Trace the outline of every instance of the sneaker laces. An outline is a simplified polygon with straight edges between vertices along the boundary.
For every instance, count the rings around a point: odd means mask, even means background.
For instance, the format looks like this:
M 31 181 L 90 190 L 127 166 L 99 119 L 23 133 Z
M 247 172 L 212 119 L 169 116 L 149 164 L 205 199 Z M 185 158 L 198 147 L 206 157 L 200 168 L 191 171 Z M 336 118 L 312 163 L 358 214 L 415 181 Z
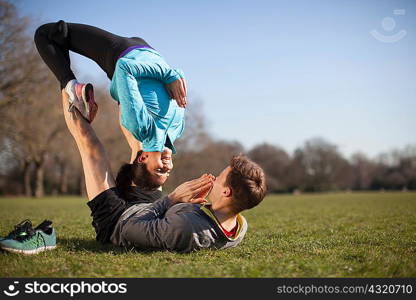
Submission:
M 22 233 L 26 232 L 29 229 L 27 228 L 32 228 L 32 224 L 30 220 L 28 219 L 26 219 L 14 226 L 14 230 L 13 230 L 6 236 L 13 239 L 14 238 Z
M 69 99 L 68 97 L 69 103 L 68 112 L 72 112 L 75 106 L 75 103 L 74 103 L 77 99 L 75 88 L 75 86 L 77 83 L 76 79 L 73 79 L 68 82 L 65 88 L 64 88 L 69 97 Z
M 28 226 L 21 231 L 19 233 L 14 239 L 20 242 L 22 242 L 32 237 L 36 234 L 35 230 L 32 227 L 30 223 L 30 226 Z M 23 234 L 24 233 L 26 234 Z
M 39 238 L 40 236 L 43 242 L 43 246 L 46 250 L 46 242 L 45 238 L 40 232 L 39 230 L 37 233 L 37 238 L 39 242 Z
M 74 102 L 70 102 L 68 109 L 68 112 L 73 112 L 73 110 L 75 106 Z

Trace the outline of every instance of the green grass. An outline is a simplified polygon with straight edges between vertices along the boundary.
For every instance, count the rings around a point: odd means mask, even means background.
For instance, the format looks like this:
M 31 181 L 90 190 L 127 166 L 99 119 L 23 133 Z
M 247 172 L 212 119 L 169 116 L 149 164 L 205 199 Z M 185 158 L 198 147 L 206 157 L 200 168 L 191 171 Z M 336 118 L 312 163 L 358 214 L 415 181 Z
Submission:
M 58 235 L 58 246 L 56 250 L 34 256 L 24 256 L 0 252 L 0 277 L 7 277 L 416 277 L 416 193 L 352 193 L 347 194 L 337 194 L 269 196 L 259 207 L 244 213 L 249 223 L 249 230 L 243 242 L 237 248 L 220 251 L 205 250 L 188 254 L 178 254 L 165 251 L 146 253 L 135 251 L 127 252 L 111 245 L 101 246 L 96 241 L 85 199 L 70 197 L 46 198 L 42 199 L 0 198 L 0 235 L 4 235 L 20 220 L 30 218 L 35 224 L 49 217 L 56 227 Z

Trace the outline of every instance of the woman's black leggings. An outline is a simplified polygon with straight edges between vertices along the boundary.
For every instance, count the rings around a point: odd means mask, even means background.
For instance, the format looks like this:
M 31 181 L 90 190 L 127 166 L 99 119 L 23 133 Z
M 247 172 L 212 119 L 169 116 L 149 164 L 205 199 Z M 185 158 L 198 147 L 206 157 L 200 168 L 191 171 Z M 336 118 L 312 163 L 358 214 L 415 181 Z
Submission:
M 66 86 L 67 82 L 76 78 L 70 67 L 70 63 L 69 50 L 87 57 L 95 61 L 106 73 L 109 79 L 112 78 L 117 60 L 121 53 L 131 46 L 142 45 L 150 47 L 143 39 L 136 37 L 128 38 L 119 36 L 95 27 L 83 24 L 67 23 L 62 20 L 56 23 L 50 23 L 40 26 L 36 31 L 34 39 L 39 53 L 43 60 L 55 75 L 59 81 L 62 89 Z

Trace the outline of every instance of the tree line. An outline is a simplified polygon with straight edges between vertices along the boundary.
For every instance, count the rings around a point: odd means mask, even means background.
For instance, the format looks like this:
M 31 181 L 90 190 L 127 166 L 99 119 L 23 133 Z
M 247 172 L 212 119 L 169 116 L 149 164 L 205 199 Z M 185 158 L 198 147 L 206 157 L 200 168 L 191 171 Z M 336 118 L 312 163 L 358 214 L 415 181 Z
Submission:
M 21 195 L 41 197 L 45 195 L 68 194 L 85 194 L 85 184 L 78 150 L 66 128 L 63 117 L 58 82 L 40 58 L 34 46 L 33 38 L 27 34 L 30 23 L 29 17 L 20 17 L 13 3 L 0 0 L 0 195 Z M 346 190 L 397 190 L 416 189 L 416 146 L 410 146 L 383 154 L 371 159 L 362 153 L 356 153 L 350 159 L 345 158 L 336 145 L 320 138 L 314 138 L 307 141 L 291 154 L 279 146 L 265 143 L 246 150 L 239 142 L 217 140 L 210 134 L 205 122 L 202 100 L 190 98 L 186 114 L 186 129 L 184 135 L 176 144 L 178 152 L 174 157 L 174 169 L 164 189 L 169 190 L 183 182 L 207 172 L 217 175 L 228 163 L 233 154 L 244 153 L 263 167 L 267 174 L 269 192 L 304 192 Z M 95 92 L 99 107 L 97 118 L 93 121 L 93 126 L 108 153 L 114 175 L 121 164 L 129 160 L 130 150 L 118 127 L 117 105 L 109 96 L 108 88 L 103 85 L 95 85 Z

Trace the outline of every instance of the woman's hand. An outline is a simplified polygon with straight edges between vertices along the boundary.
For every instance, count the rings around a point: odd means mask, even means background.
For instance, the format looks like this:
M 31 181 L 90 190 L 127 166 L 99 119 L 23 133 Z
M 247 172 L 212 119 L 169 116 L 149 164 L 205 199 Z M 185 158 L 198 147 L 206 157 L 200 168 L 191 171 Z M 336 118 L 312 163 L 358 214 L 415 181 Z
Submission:
M 171 83 L 165 85 L 166 88 L 169 95 L 172 99 L 175 99 L 179 107 L 185 108 L 186 106 L 186 95 L 187 97 L 186 83 L 184 78 L 182 78 L 176 80 Z

